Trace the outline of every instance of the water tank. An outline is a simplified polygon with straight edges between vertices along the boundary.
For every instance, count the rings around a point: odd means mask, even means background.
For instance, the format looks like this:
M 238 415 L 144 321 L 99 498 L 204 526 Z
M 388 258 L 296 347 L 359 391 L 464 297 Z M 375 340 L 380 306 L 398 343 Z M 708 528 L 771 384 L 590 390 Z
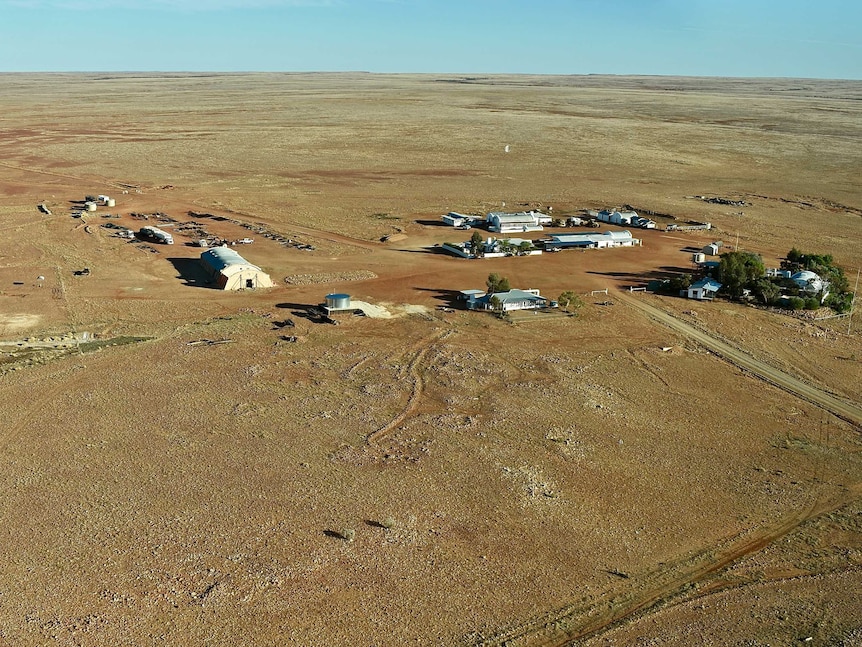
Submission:
M 326 307 L 331 310 L 342 310 L 350 308 L 350 295 L 338 293 L 333 293 L 325 296 Z
M 114 198 L 108 198 L 106 202 L 106 206 L 110 207 L 114 207 L 116 206 L 116 202 Z
M 91 212 L 92 212 L 96 211 L 97 207 L 96 203 L 94 202 L 87 202 L 85 203 L 86 211 Z
M 695 263 L 701 263 L 705 262 L 707 256 L 703 253 L 694 253 L 692 256 L 692 261 Z

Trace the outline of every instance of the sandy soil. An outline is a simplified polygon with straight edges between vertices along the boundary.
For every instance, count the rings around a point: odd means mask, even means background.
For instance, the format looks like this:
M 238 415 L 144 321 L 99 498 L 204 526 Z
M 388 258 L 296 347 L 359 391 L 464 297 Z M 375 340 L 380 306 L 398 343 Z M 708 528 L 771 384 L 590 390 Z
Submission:
M 798 80 L 668 79 L 263 74 L 259 75 L 0 75 L 0 428 L 0 539 L 8 557 L 0 566 L 0 641 L 12 644 L 465 645 L 738 643 L 852 644 L 859 638 L 860 429 L 728 362 L 614 295 L 615 291 L 690 268 L 691 250 L 714 240 L 760 252 L 773 266 L 792 246 L 830 254 L 851 273 L 862 264 L 860 83 Z M 859 320 L 811 321 L 721 301 L 705 304 L 640 294 L 636 296 L 818 389 L 859 405 L 862 374 Z M 643 247 L 473 261 L 440 255 L 434 245 L 471 234 L 439 226 L 441 213 L 497 210 L 552 207 L 555 214 L 626 204 L 660 213 L 659 222 L 710 220 L 714 232 L 642 231 Z M 575 289 L 586 301 L 576 317 L 522 318 L 515 324 L 449 307 L 460 289 L 482 288 L 490 271 L 551 297 Z M 226 294 L 207 286 L 192 243 L 202 232 L 228 240 L 255 238 L 239 252 L 271 274 L 277 288 Z M 340 325 L 314 322 L 306 310 L 332 292 L 346 292 L 380 317 L 339 316 Z M 146 221 L 174 231 L 177 245 L 123 241 L 108 224 L 137 229 Z M 73 218 L 75 203 L 91 192 L 116 196 L 118 206 Z M 708 204 L 700 195 L 743 198 L 745 207 Z

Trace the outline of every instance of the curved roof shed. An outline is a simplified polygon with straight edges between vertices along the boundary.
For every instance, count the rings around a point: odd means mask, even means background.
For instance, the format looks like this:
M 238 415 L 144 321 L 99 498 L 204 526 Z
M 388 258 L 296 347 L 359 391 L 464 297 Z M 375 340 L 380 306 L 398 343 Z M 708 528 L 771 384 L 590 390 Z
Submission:
M 804 270 L 795 273 L 790 277 L 797 285 L 803 291 L 815 293 L 820 292 L 824 288 L 824 283 L 820 276 L 813 272 L 808 270 Z
M 263 288 L 273 287 L 273 283 L 270 277 L 259 267 L 250 263 L 234 250 L 227 247 L 216 247 L 201 253 L 201 262 L 220 289 L 233 290 Z

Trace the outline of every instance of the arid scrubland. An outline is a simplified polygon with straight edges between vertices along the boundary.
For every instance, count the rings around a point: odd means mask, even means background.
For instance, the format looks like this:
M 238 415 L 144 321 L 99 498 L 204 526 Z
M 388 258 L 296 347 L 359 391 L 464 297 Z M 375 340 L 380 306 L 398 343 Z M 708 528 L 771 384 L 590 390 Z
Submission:
M 614 296 L 617 289 L 690 268 L 691 249 L 715 240 L 760 253 L 774 267 L 791 247 L 832 255 L 852 278 L 861 264 L 862 84 L 855 82 L 663 78 L 386 76 L 361 74 L 157 75 L 0 75 L 0 520 L 0 644 L 458 645 L 631 644 L 640 637 L 675 645 L 743 643 L 854 644 L 862 621 L 855 595 L 862 584 L 860 428 L 731 364 Z M 808 320 L 726 301 L 702 303 L 638 293 L 640 298 L 784 371 L 858 406 L 862 379 L 859 319 Z M 441 213 L 552 207 L 554 214 L 623 204 L 658 213 L 661 229 L 639 232 L 643 247 L 470 261 L 434 254 L 434 245 L 470 234 L 439 226 Z M 141 226 L 132 213 L 162 213 L 227 239 L 255 236 L 241 252 L 271 275 L 277 288 L 228 294 L 201 286 L 192 273 L 201 250 L 179 235 L 173 248 L 120 240 L 103 223 Z M 482 313 L 440 310 L 461 289 L 482 288 L 490 271 L 551 297 L 572 289 L 586 302 L 577 315 L 509 323 Z M 303 316 L 329 292 L 345 292 L 392 315 L 386 318 L 341 316 L 336 327 Z M 117 207 L 72 218 L 73 203 L 91 192 L 116 195 Z M 673 220 L 712 221 L 711 232 L 664 232 Z M 315 248 L 303 250 L 248 231 L 247 226 Z M 703 195 L 744 200 L 744 207 L 704 203 Z

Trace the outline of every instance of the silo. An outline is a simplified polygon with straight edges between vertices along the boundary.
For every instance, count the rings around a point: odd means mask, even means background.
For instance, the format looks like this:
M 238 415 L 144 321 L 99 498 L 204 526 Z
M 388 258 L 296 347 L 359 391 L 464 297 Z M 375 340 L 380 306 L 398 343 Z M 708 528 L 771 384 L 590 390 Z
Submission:
M 350 308 L 350 295 L 341 293 L 326 294 L 325 301 L 326 308 L 331 311 L 336 310 L 346 310 Z
M 706 259 L 706 255 L 705 254 L 701 252 L 702 253 L 694 253 L 692 256 L 692 261 L 699 264 L 704 263 Z
M 92 212 L 96 211 L 97 207 L 96 203 L 94 202 L 87 202 L 85 203 L 86 211 L 91 212 Z
M 106 206 L 109 207 L 114 207 L 116 206 L 116 202 L 114 198 L 108 198 L 106 202 Z

